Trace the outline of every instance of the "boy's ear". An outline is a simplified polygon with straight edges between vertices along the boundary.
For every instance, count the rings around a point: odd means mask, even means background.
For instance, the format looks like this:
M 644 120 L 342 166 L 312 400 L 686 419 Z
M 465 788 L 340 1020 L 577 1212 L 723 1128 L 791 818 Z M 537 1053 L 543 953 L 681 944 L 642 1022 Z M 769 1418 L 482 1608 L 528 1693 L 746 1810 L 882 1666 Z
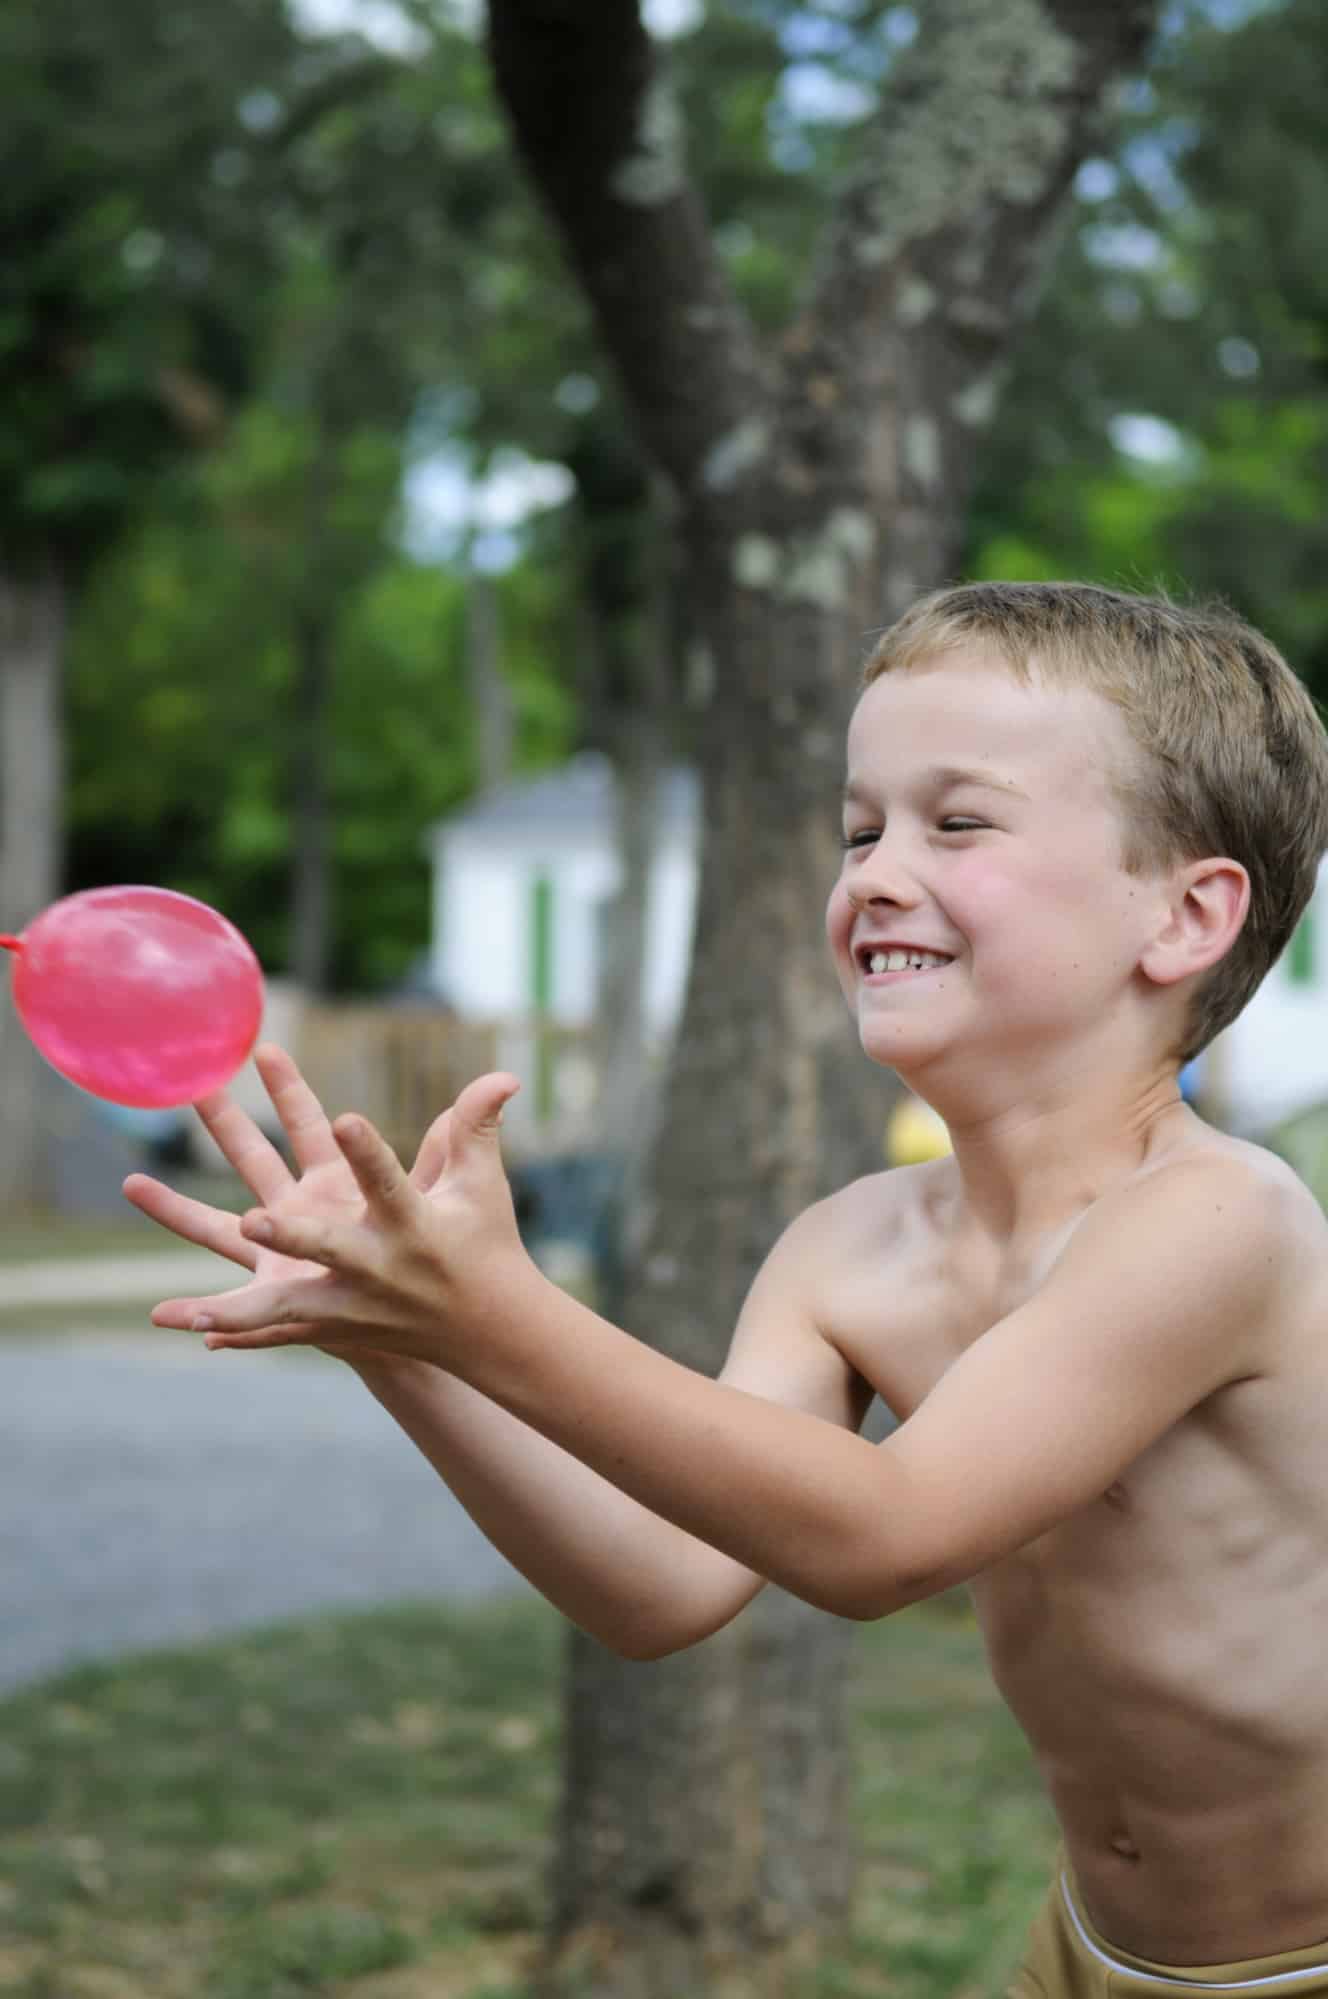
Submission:
M 1190 975 L 1206 971 L 1226 954 L 1239 934 L 1249 908 L 1250 882 L 1245 867 L 1229 858 L 1210 858 L 1188 864 L 1174 872 L 1162 925 L 1140 955 L 1140 968 L 1157 985 L 1170 985 Z

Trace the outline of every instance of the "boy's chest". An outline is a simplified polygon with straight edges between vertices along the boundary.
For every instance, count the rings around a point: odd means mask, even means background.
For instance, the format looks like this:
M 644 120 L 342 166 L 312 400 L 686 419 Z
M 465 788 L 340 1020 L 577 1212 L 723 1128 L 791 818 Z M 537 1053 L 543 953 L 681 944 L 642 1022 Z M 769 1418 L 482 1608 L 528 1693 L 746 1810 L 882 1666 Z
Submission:
M 1279 1412 L 1293 1383 L 1236 1386 L 1191 1411 L 1109 1481 L 1095 1501 L 1012 1555 L 983 1579 L 989 1638 L 1021 1650 L 1053 1598 L 1082 1614 L 1086 1630 L 1111 1621 L 1121 1642 L 1129 1638 L 1131 1604 L 1152 1622 L 1179 1600 L 1210 1622 L 1210 1599 L 1259 1576 L 1261 1588 L 1292 1534 L 1311 1537 L 1320 1554 L 1328 1545 L 1328 1486 L 1320 1472 L 1273 1492 L 1270 1462 L 1284 1470 L 1291 1440 L 1278 1441 Z M 882 1265 L 868 1254 L 841 1270 L 825 1297 L 823 1326 L 842 1355 L 873 1388 L 901 1424 L 911 1416 L 960 1357 L 994 1326 L 1037 1294 L 1083 1215 L 1031 1247 L 982 1262 L 918 1226 Z M 1316 1409 L 1328 1412 L 1328 1349 L 1321 1345 L 1314 1379 L 1298 1383 Z M 1313 1425 L 1315 1463 L 1321 1466 L 1328 1437 L 1328 1414 Z
M 840 1353 L 873 1388 L 901 1423 L 911 1415 L 954 1362 L 988 1330 L 1035 1295 L 1077 1225 L 1077 1221 L 1025 1251 L 982 1260 L 955 1250 L 922 1226 L 910 1232 L 888 1259 L 874 1257 L 869 1250 L 837 1273 L 823 1300 L 821 1324 Z

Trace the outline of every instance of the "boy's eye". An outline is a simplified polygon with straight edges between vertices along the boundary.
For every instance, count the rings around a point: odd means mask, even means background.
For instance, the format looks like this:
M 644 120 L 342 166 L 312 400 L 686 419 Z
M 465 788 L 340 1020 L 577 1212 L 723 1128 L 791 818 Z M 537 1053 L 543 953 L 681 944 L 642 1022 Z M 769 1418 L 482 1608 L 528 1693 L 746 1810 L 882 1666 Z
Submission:
M 870 847 L 881 838 L 880 828 L 868 828 L 841 835 L 841 846 L 846 851 Z M 960 815 L 950 815 L 939 821 L 939 831 L 956 833 L 983 829 L 987 823 L 973 818 Z

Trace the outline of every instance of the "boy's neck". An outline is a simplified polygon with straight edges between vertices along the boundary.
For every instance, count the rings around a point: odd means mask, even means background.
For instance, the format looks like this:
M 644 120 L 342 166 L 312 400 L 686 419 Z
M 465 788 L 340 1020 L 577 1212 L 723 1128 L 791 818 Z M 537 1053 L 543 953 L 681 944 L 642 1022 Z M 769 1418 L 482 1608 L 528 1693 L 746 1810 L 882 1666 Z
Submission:
M 990 1104 L 978 1115 L 946 1112 L 943 1102 L 934 1104 L 949 1127 L 958 1179 L 955 1227 L 1004 1248 L 1019 1243 L 1032 1244 L 1077 1216 L 1089 1202 L 1126 1178 L 1194 1116 L 1181 1097 L 1174 1067 L 1146 1078 L 1085 1091 L 1082 1085 L 1023 1095 L 1010 1104 Z

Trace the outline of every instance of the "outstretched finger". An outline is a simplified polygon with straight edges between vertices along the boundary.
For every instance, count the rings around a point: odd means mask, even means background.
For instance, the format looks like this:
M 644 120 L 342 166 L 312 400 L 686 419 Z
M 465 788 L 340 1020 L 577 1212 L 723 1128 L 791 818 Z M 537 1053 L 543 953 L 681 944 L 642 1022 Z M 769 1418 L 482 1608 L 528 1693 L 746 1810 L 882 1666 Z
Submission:
M 460 1165 L 463 1159 L 488 1156 L 500 1161 L 499 1141 L 500 1129 L 506 1104 L 520 1089 L 520 1080 L 508 1072 L 494 1072 L 478 1078 L 463 1089 L 453 1106 L 450 1136 L 450 1157 L 453 1164 Z
M 247 1244 L 257 1244 L 293 1259 L 320 1264 L 326 1269 L 358 1272 L 364 1267 L 366 1246 L 372 1240 L 360 1225 L 324 1215 L 303 1215 L 256 1209 L 240 1218 L 239 1229 Z
M 293 1322 L 288 1324 L 230 1333 L 218 1331 L 206 1332 L 202 1344 L 210 1351 L 226 1350 L 251 1351 L 298 1345 L 323 1345 L 323 1329 L 312 1323 Z
M 315 1277 L 255 1282 L 212 1295 L 166 1299 L 151 1309 L 151 1324 L 174 1330 L 229 1334 L 275 1331 L 288 1335 L 297 1324 L 306 1323 L 327 1326 L 346 1319 L 347 1296 L 344 1288 L 328 1272 Z
M 383 1220 L 399 1222 L 412 1215 L 419 1197 L 418 1189 L 412 1185 L 395 1153 L 367 1119 L 357 1114 L 348 1114 L 337 1119 L 332 1128 L 336 1141 L 349 1165 L 370 1209 Z
M 239 1217 L 182 1195 L 147 1175 L 133 1174 L 124 1181 L 122 1190 L 130 1203 L 151 1219 L 185 1239 L 252 1270 L 256 1267 L 257 1251 L 243 1236 Z
M 254 1051 L 255 1065 L 291 1145 L 294 1157 L 303 1171 L 337 1161 L 340 1157 L 329 1119 L 320 1101 L 289 1054 L 276 1043 L 262 1043 Z
M 194 1107 L 204 1126 L 226 1159 L 252 1194 L 261 1202 L 270 1203 L 294 1184 L 294 1179 L 280 1153 L 250 1116 L 224 1091 L 218 1091 L 198 1101 Z

